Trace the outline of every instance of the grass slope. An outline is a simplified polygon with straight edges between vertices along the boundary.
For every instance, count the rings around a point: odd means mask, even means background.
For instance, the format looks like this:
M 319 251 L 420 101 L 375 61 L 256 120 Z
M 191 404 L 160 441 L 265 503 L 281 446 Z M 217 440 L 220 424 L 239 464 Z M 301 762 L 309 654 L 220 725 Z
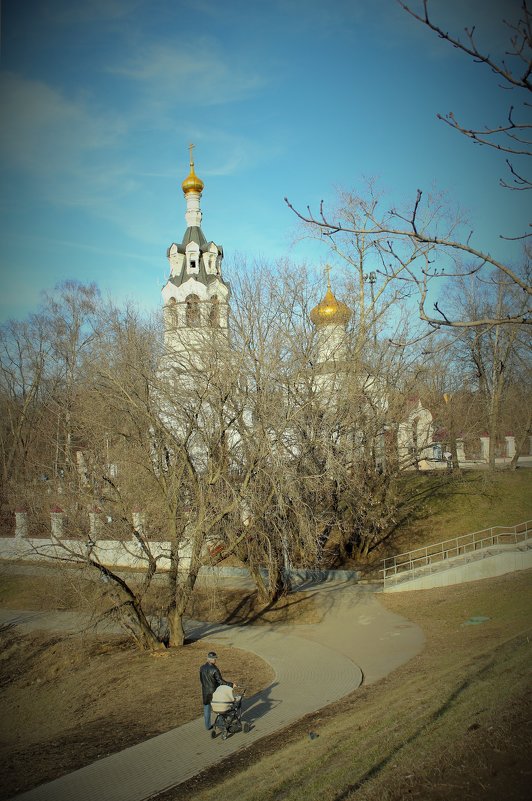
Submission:
M 226 762 L 215 772 L 164 795 L 164 801 L 180 801 L 191 797 L 198 801 L 237 797 L 241 801 L 372 801 L 398 801 L 405 798 L 433 799 L 480 798 L 527 798 L 530 777 L 523 772 L 529 763 L 531 739 L 530 722 L 530 635 L 532 600 L 532 575 L 530 571 L 455 587 L 381 597 L 386 607 L 421 625 L 426 635 L 426 647 L 420 655 L 381 682 L 365 688 L 252 749 L 239 762 Z M 499 779 L 491 774 L 489 754 L 499 758 Z M 467 623 L 475 616 L 490 618 L 478 625 Z M 320 736 L 310 739 L 310 730 Z
M 393 552 L 405 551 L 418 546 L 431 544 L 493 526 L 502 525 L 514 525 L 532 519 L 532 469 L 520 469 L 515 471 L 503 470 L 492 473 L 488 471 L 464 471 L 456 476 L 445 473 L 410 473 L 403 478 L 405 495 L 414 497 L 412 512 L 399 526 L 391 544 Z

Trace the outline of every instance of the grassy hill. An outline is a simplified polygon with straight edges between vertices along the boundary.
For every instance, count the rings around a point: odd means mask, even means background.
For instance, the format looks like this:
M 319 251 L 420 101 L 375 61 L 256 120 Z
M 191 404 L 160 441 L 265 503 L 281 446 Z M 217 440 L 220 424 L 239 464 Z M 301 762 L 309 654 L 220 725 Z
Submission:
M 461 798 L 486 801 L 523 801 L 529 797 L 530 748 L 532 743 L 530 686 L 532 575 L 529 571 L 453 587 L 381 597 L 385 606 L 423 627 L 427 642 L 423 652 L 383 680 L 361 688 L 347 698 L 258 743 L 197 778 L 158 797 L 158 801 L 216 801 L 232 797 L 244 801 L 403 801 L 407 798 L 422 801 L 454 801 Z M 479 615 L 485 620 L 475 626 L 471 619 Z
M 421 545 L 426 545 L 497 525 L 513 525 L 532 519 L 532 469 L 520 469 L 515 471 L 503 470 L 493 473 L 486 471 L 464 471 L 456 476 L 445 473 L 410 473 L 403 478 L 405 495 L 415 498 L 410 515 L 399 525 L 391 543 L 385 546 L 395 552 L 405 551 Z
M 445 471 L 409 472 L 402 475 L 399 490 L 400 499 L 395 530 L 363 559 L 355 553 L 351 558 L 342 559 L 336 548 L 334 540 L 330 542 L 332 559 L 330 567 L 356 569 L 371 581 L 381 579 L 382 559 L 420 547 L 436 544 L 445 540 L 483 530 L 493 526 L 512 526 L 532 519 L 532 469 L 521 468 L 517 470 L 499 470 L 492 472 L 485 470 L 468 470 L 455 474 Z

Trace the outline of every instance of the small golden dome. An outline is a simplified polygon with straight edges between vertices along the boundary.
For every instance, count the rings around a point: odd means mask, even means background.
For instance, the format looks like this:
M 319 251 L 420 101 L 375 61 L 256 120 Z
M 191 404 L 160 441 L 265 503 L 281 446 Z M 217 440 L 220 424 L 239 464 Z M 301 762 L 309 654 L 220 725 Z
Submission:
M 190 171 L 187 177 L 182 183 L 182 189 L 185 195 L 191 192 L 201 193 L 203 191 L 204 185 L 203 181 L 195 175 L 194 167 L 194 163 L 192 155 L 192 151 L 193 145 L 190 145 Z
M 310 311 L 310 318 L 313 324 L 317 327 L 325 325 L 334 324 L 346 325 L 349 321 L 352 313 L 346 304 L 336 299 L 329 284 L 325 295 L 322 301 Z

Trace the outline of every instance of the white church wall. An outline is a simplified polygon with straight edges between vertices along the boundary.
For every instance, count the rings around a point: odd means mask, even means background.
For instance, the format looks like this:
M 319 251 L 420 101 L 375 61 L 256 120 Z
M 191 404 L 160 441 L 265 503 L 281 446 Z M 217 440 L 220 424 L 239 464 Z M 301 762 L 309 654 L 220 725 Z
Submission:
M 89 555 L 105 566 L 112 568 L 123 568 L 143 570 L 148 567 L 148 560 L 137 540 L 133 539 L 127 541 L 117 540 L 102 540 L 92 541 L 87 535 L 87 539 L 60 539 L 5 537 L 0 537 L 0 559 L 8 561 L 54 561 L 65 559 L 69 554 L 80 561 L 86 561 Z M 170 568 L 171 541 L 149 542 L 150 552 L 157 561 L 159 571 L 167 572 Z M 190 566 L 191 550 L 188 546 L 180 550 L 180 566 L 183 571 Z

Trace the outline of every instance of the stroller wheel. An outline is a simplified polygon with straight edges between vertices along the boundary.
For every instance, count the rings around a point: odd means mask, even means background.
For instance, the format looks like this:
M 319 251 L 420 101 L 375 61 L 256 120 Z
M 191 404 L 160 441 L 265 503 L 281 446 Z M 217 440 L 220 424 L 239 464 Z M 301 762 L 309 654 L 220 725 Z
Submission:
M 222 740 L 226 740 L 228 736 L 227 732 L 223 732 L 222 735 Z
M 211 730 L 211 738 L 214 739 L 215 739 L 217 735 L 216 733 L 216 729 L 214 728 L 212 729 Z
M 248 733 L 250 730 L 250 726 L 248 722 L 243 722 L 242 727 L 243 727 L 243 731 L 244 733 Z

